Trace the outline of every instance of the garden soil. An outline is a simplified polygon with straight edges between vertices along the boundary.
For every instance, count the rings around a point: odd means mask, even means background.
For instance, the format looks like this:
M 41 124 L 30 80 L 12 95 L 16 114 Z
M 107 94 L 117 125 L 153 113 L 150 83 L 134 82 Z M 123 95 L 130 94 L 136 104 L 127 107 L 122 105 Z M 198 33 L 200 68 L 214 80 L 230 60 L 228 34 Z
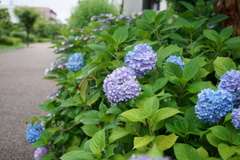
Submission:
M 27 126 L 24 122 L 24 119 L 28 117 L 46 115 L 48 114 L 38 109 L 38 105 L 43 103 L 46 99 L 47 96 L 57 91 L 57 87 L 53 81 L 43 79 L 45 69 L 50 67 L 50 63 L 55 61 L 56 56 L 50 46 L 54 45 L 50 43 L 34 43 L 36 44 L 31 44 L 27 47 L 23 49 L 0 52 L 0 160 L 33 160 L 34 149 L 30 149 L 30 145 L 26 139 L 26 130 Z

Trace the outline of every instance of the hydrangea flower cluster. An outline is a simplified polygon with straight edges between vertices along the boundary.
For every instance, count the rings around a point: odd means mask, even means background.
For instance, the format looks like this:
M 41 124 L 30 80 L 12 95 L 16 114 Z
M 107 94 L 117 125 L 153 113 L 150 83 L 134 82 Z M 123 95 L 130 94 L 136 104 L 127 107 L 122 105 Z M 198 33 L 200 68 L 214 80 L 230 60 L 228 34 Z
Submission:
M 178 65 L 183 69 L 185 65 L 184 61 L 181 59 L 181 57 L 173 55 L 169 56 L 166 60 L 166 62 L 170 62 Z
M 231 94 L 229 94 L 229 92 L 223 90 L 219 90 L 215 91 L 210 89 L 203 89 L 198 95 L 198 101 L 196 106 L 195 107 L 195 111 L 197 115 L 198 118 L 204 122 L 207 122 L 211 124 L 218 122 L 228 113 L 232 111 L 233 107 L 233 99 Z
M 240 108 L 236 109 L 233 109 L 232 112 L 232 121 L 233 125 L 236 129 L 240 129 Z
M 152 49 L 149 45 L 145 44 L 137 44 L 132 51 L 128 52 L 126 55 L 125 62 L 127 67 L 132 69 L 135 73 L 137 77 L 141 78 L 148 72 L 152 71 L 155 67 L 155 66 L 157 59 L 157 55 Z
M 163 157 L 153 158 L 152 158 L 147 155 L 143 155 L 145 154 L 141 155 L 137 155 L 139 156 L 134 155 L 128 160 L 171 160 L 169 158 L 165 157 L 161 158 Z
M 39 159 L 44 155 L 49 152 L 49 148 L 45 146 L 44 147 L 40 147 L 35 150 L 34 153 L 34 159 L 37 160 Z
M 84 66 L 83 55 L 80 53 L 75 53 L 69 57 L 68 60 L 67 66 L 68 70 L 73 71 L 75 72 L 79 70 Z
M 108 99 L 112 105 L 117 104 L 124 101 L 129 101 L 127 100 L 132 99 L 138 96 L 141 90 L 140 84 L 135 80 L 136 76 L 135 76 L 133 71 L 129 68 L 125 67 L 120 67 L 122 68 L 118 68 L 105 78 L 104 82 L 103 89 Z
M 43 129 L 42 125 L 39 125 L 35 124 L 33 125 L 28 125 L 26 132 L 26 138 L 29 143 L 33 143 L 38 140 L 40 139 L 41 133 L 43 130 Z
M 69 45 L 62 46 L 58 48 L 55 48 L 54 52 L 57 53 L 61 51 L 63 51 L 69 48 L 73 47 L 73 44 L 67 44 Z
M 44 75 L 45 75 L 49 74 L 47 73 L 53 70 L 54 69 L 59 68 L 59 69 L 64 67 L 65 65 L 66 67 L 66 62 L 61 62 L 57 61 L 53 63 L 51 63 L 50 68 L 45 69 L 45 71 Z
M 234 105 L 240 105 L 240 92 L 239 94 L 240 90 L 240 71 L 234 70 L 233 70 L 226 72 L 222 77 L 221 75 L 220 81 L 218 85 L 218 89 L 226 90 L 227 91 L 233 95 L 234 101 Z

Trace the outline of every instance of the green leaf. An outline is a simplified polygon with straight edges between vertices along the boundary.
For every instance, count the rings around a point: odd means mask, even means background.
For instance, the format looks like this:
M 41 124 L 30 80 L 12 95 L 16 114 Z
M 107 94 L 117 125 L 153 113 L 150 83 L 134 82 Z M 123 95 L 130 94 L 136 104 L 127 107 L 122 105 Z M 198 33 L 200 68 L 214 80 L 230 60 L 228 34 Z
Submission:
M 184 144 L 178 143 L 174 145 L 174 152 L 176 156 L 177 159 L 180 160 L 201 160 L 201 158 L 198 153 L 196 149 L 191 146 L 187 144 Z
M 209 156 L 208 152 L 202 147 L 201 147 L 197 149 L 198 154 L 201 158 L 201 160 L 206 160 Z
M 121 116 L 126 118 L 127 119 L 132 122 L 141 122 L 145 123 L 145 114 L 139 109 L 133 109 L 126 111 L 119 115 L 121 115 Z
M 148 116 L 148 117 L 156 113 L 159 107 L 159 101 L 157 97 L 156 96 L 152 96 L 154 97 L 149 98 L 145 101 L 143 110 L 144 114 Z
M 77 103 L 73 101 L 73 98 L 69 98 L 65 100 L 65 102 L 64 100 L 60 106 L 61 107 L 66 107 L 75 106 L 76 104 Z
M 218 145 L 218 151 L 221 156 L 223 159 L 224 160 L 228 159 L 229 158 L 233 155 L 235 154 L 236 147 L 235 146 L 231 146 L 231 147 L 226 144 L 222 143 Z
M 111 156 L 115 154 L 114 150 L 118 145 L 118 143 L 114 143 L 114 144 L 109 145 L 106 151 L 106 155 L 105 153 L 106 157 L 106 158 L 110 158 Z
M 103 34 L 104 35 L 99 35 L 97 36 L 101 37 L 106 41 L 113 45 L 114 45 L 116 41 L 115 40 L 112 36 Z
M 166 135 L 160 135 L 155 138 L 153 142 L 156 144 L 159 149 L 163 151 L 168 149 L 172 147 L 175 143 L 178 137 L 179 136 L 177 136 L 173 133 L 174 134 Z
M 147 21 L 142 19 L 137 19 L 136 23 L 137 27 L 139 27 L 141 29 L 149 31 L 153 31 L 155 29 L 154 26 Z
M 168 132 L 171 132 L 176 134 L 183 138 L 186 138 L 187 136 L 187 135 L 180 133 L 173 125 L 169 123 L 165 123 L 165 126 Z
M 91 153 L 81 150 L 73 150 L 75 151 L 71 151 L 66 153 L 62 156 L 59 158 L 62 160 L 95 160 L 95 158 L 91 155 L 90 155 Z
M 88 44 L 87 46 L 93 50 L 99 52 L 99 51 L 102 52 L 108 52 L 109 50 L 107 46 L 96 44 Z
M 219 43 L 221 39 L 218 34 L 215 30 L 207 29 L 206 28 L 203 32 L 203 35 L 208 39 L 216 43 L 217 45 Z
M 98 111 L 94 110 L 90 110 L 92 111 L 89 111 L 85 113 L 84 114 L 81 118 L 80 121 L 81 122 L 86 125 L 87 124 L 98 124 L 99 122 L 99 116 Z
M 193 59 L 188 62 L 185 66 L 183 72 L 183 78 L 187 79 L 188 81 L 192 79 L 197 73 L 200 67 L 199 65 L 199 61 L 198 57 L 197 57 Z
M 229 26 L 225 28 L 220 32 L 220 37 L 222 40 L 223 41 L 229 38 L 232 34 L 233 30 L 232 26 Z
M 195 82 L 189 85 L 187 89 L 190 93 L 197 93 L 201 92 L 201 90 L 209 88 L 215 90 L 216 90 L 216 88 L 210 81 L 206 82 L 207 81 L 203 82 Z
M 174 125 L 176 129 L 182 133 L 187 133 L 188 131 L 189 126 L 188 122 L 185 118 L 180 116 L 176 116 L 175 118 L 176 118 L 174 121 Z
M 156 13 L 154 11 L 150 10 L 145 10 L 144 15 L 148 21 L 149 19 L 150 22 L 154 22 L 155 16 L 156 18 Z
M 60 135 L 56 137 L 53 143 L 54 144 L 56 144 L 65 138 L 61 135 Z
M 112 132 L 109 138 L 109 143 L 111 143 L 118 139 L 119 139 L 126 136 L 126 135 L 131 134 L 129 133 L 131 132 L 126 129 L 118 127 L 118 128 L 112 130 Z
M 176 22 L 180 23 L 181 25 L 188 29 L 189 28 L 191 27 L 191 24 L 188 20 L 181 17 L 177 17 L 179 18 L 176 18 Z
M 211 25 L 215 25 L 220 22 L 228 18 L 228 16 L 224 14 L 219 14 L 209 20 L 208 24 Z
M 41 132 L 41 136 L 40 138 L 45 144 L 49 144 L 48 143 L 51 139 L 53 135 L 53 134 L 46 129 Z
M 153 136 L 149 136 L 145 135 L 144 137 L 134 137 L 134 148 L 138 148 L 143 147 L 147 145 L 151 142 L 152 142 L 155 137 Z
M 214 70 L 215 70 L 217 75 L 220 76 L 221 76 L 232 69 L 236 69 L 236 66 L 234 62 L 231 58 L 227 57 L 218 57 L 214 60 L 213 65 L 214 63 Z
M 83 127 L 81 127 L 84 133 L 89 136 L 92 137 L 93 137 L 95 133 L 99 131 L 98 127 L 96 125 L 92 124 L 88 125 L 84 125 Z
M 174 53 L 179 52 L 177 53 L 182 53 L 182 48 L 179 47 L 175 45 L 170 45 L 164 48 L 161 47 L 157 52 L 158 59 L 157 64 L 157 65 L 159 68 L 163 68 L 163 63 L 167 57 Z
M 166 62 L 164 66 L 164 76 L 168 78 L 169 77 L 175 76 L 179 78 L 181 78 L 183 73 L 182 68 L 178 65 L 170 62 Z
M 44 143 L 41 139 L 36 141 L 30 145 L 30 148 L 36 148 L 45 146 L 48 144 Z
M 113 114 L 117 115 L 121 113 L 122 112 L 121 109 L 120 109 L 115 105 L 113 106 L 112 107 L 108 109 L 106 113 L 109 114 Z
M 234 38 L 229 38 L 226 42 L 225 40 L 225 44 L 226 44 L 231 47 L 237 48 L 239 48 L 240 46 L 239 45 L 240 41 L 240 37 L 232 37 Z M 235 47 L 235 46 L 236 46 L 237 47 Z
M 172 29 L 177 29 L 183 27 L 181 26 L 183 25 L 178 22 L 175 22 L 168 24 L 164 26 L 164 28 L 160 31 L 166 31 Z
M 181 112 L 179 110 L 174 108 L 166 107 L 167 108 L 162 108 L 158 110 L 152 118 L 153 123 L 156 123 L 160 121 L 164 120 L 177 114 Z
M 172 15 L 172 11 L 170 10 L 164 10 L 160 12 L 156 15 L 155 19 L 155 23 L 161 25 L 163 24 L 161 23 L 163 23 L 171 18 Z
M 167 84 L 168 80 L 167 78 L 161 78 L 157 79 L 152 88 L 152 89 L 154 93 L 159 90 L 161 89 Z
M 91 106 L 93 103 L 97 101 L 100 96 L 100 91 L 97 91 L 94 95 L 93 94 L 87 102 L 87 105 Z
M 53 152 L 49 152 L 45 154 L 46 155 L 41 156 L 39 160 L 51 160 L 55 158 L 55 153 Z
M 86 100 L 88 96 L 88 89 L 87 91 L 88 87 L 88 80 L 84 80 L 79 87 L 80 87 L 80 95 L 84 102 L 86 102 Z
M 106 144 L 105 139 L 105 130 L 101 130 L 97 132 L 92 138 L 89 143 L 90 150 L 95 154 L 101 154 L 102 150 L 104 149 Z
M 209 19 L 207 18 L 203 18 L 197 21 L 193 22 L 193 26 L 196 30 L 197 29 L 201 28 L 204 23 Z
M 214 126 L 210 128 L 210 129 L 215 136 L 221 140 L 222 140 L 230 142 L 231 140 L 231 134 L 228 129 L 223 126 L 217 125 L 219 126 Z
M 113 37 L 118 43 L 119 44 L 123 43 L 127 38 L 128 36 L 128 30 L 127 26 L 122 26 L 124 27 L 120 27 L 114 32 Z
M 181 2 L 177 2 L 179 3 L 186 7 L 187 9 L 194 13 L 198 13 L 197 7 L 196 9 L 191 3 L 188 3 L 183 1 L 179 1 Z
M 206 136 L 207 139 L 210 144 L 215 147 L 218 147 L 219 144 L 223 142 L 224 141 L 222 141 L 219 139 L 211 132 L 212 133 L 208 133 Z

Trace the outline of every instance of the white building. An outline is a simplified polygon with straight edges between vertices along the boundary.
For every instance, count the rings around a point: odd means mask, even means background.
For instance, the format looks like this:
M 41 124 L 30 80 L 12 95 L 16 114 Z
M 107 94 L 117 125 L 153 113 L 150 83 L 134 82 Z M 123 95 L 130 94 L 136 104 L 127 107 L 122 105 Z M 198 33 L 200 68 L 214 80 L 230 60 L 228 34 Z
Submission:
M 7 8 L 9 13 L 10 19 L 11 22 L 15 24 L 19 23 L 19 21 L 17 17 L 15 16 L 14 12 L 15 6 L 13 5 L 0 5 L 0 8 Z

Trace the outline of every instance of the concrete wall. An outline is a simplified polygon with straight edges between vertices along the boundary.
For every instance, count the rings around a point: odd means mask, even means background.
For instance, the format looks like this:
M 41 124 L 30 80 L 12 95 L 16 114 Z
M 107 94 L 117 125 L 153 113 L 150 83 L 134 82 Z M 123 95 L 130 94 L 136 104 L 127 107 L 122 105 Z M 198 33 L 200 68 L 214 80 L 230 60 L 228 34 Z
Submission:
M 142 0 L 124 0 L 124 2 L 123 9 L 124 7 L 123 15 L 132 15 L 132 13 L 134 13 L 142 11 Z

